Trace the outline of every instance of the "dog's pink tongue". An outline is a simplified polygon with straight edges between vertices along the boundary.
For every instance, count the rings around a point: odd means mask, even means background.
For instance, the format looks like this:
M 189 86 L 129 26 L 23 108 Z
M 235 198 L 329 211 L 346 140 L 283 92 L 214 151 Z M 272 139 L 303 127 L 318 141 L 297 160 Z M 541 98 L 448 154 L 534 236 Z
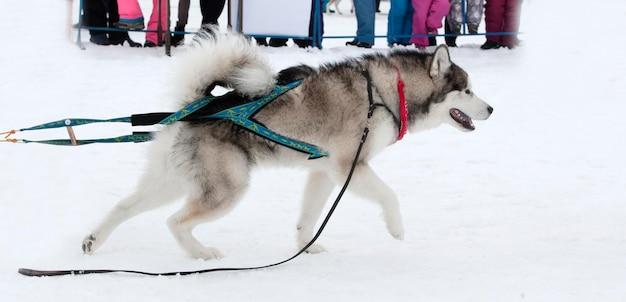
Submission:
M 460 110 L 455 108 L 451 108 L 453 109 L 450 109 L 450 114 L 453 119 L 460 124 L 465 128 L 469 130 L 474 130 L 475 128 L 472 119 Z

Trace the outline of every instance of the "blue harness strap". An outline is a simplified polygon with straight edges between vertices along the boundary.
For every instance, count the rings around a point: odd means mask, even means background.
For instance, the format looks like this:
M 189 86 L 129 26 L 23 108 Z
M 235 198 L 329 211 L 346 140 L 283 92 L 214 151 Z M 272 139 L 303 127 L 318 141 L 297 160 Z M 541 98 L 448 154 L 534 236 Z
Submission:
M 297 81 L 284 86 L 279 86 L 269 94 L 261 97 L 249 103 L 238 106 L 207 116 L 207 118 L 228 120 L 260 136 L 276 143 L 294 150 L 309 154 L 309 159 L 316 159 L 321 157 L 328 156 L 328 153 L 316 146 L 291 138 L 279 134 L 262 125 L 254 120 L 253 116 L 261 110 L 265 106 L 274 100 L 279 96 L 292 89 L 300 85 L 302 81 Z
M 299 80 L 285 85 L 278 85 L 268 94 L 241 105 L 226 109 L 211 115 L 196 117 L 197 120 L 228 120 L 239 126 L 275 143 L 309 155 L 308 159 L 315 159 L 329 155 L 326 151 L 314 145 L 281 135 L 267 128 L 253 119 L 254 115 L 267 105 L 283 94 L 299 86 L 303 80 Z M 5 140 L 14 142 L 29 143 L 35 143 L 68 146 L 83 145 L 97 143 L 114 143 L 131 142 L 138 143 L 152 140 L 153 136 L 151 132 L 133 132 L 133 134 L 111 138 L 91 139 L 82 140 L 70 139 L 36 140 L 17 139 Z M 91 119 L 73 118 L 56 121 L 21 129 L 13 132 L 38 130 L 77 126 L 95 123 L 131 123 L 131 116 L 109 119 Z M 195 112 L 211 103 L 216 97 L 209 96 L 196 100 L 158 122 L 162 125 L 169 125 L 182 120 Z
M 117 122 L 122 123 L 131 123 L 130 117 L 120 117 L 122 118 L 104 119 L 67 119 L 46 123 L 39 125 L 27 128 L 21 129 L 18 131 L 27 131 L 58 128 L 83 125 L 95 123 L 113 123 Z

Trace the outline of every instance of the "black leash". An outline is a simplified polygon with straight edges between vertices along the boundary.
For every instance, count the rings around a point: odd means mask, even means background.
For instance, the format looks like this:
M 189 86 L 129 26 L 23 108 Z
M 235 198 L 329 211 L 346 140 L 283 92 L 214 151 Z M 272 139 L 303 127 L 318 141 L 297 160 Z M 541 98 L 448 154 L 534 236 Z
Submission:
M 369 133 L 369 122 L 375 109 L 382 105 L 374 103 L 373 98 L 371 79 L 367 70 L 363 69 L 362 72 L 367 81 L 367 89 L 369 105 L 366 123 L 361 139 L 354 158 L 346 180 L 340 191 L 316 233 L 309 243 L 307 244 L 294 255 L 289 258 L 282 261 L 267 265 L 250 267 L 228 268 L 218 268 L 190 271 L 182 271 L 155 273 L 142 271 L 130 270 L 103 269 L 89 270 L 37 270 L 24 268 L 20 268 L 17 272 L 23 275 L 31 277 L 59 276 L 66 275 L 83 275 L 94 274 L 123 273 L 153 276 L 168 276 L 198 274 L 222 271 L 243 271 L 269 268 L 283 264 L 292 260 L 304 253 L 321 235 L 326 226 L 339 203 L 350 182 L 359 159 L 362 149 Z

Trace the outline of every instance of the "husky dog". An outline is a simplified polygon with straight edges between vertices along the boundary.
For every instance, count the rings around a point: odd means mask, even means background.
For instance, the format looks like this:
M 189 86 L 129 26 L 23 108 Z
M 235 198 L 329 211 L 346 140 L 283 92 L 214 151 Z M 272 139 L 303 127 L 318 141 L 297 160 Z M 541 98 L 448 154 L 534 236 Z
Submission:
M 263 58 L 256 45 L 240 35 L 210 32 L 186 54 L 181 74 L 180 99 L 186 104 L 209 93 L 218 82 L 250 97 L 265 95 L 279 83 L 302 79 L 302 84 L 277 98 L 256 114 L 255 119 L 277 133 L 321 147 L 330 156 L 308 161 L 306 155 L 281 146 L 240 128 L 229 121 L 208 121 L 204 123 L 178 122 L 164 128 L 152 143 L 148 166 L 134 193 L 120 201 L 93 232 L 83 240 L 82 250 L 91 255 L 103 244 L 118 225 L 137 214 L 168 204 L 186 195 L 184 206 L 166 221 L 178 244 L 193 258 L 209 259 L 223 257 L 217 249 L 202 245 L 191 233 L 198 224 L 215 220 L 228 213 L 240 200 L 248 186 L 251 169 L 262 164 L 297 166 L 310 169 L 297 228 L 297 244 L 301 248 L 309 242 L 324 205 L 334 187 L 344 182 L 349 171 L 364 128 L 368 124 L 370 131 L 348 189 L 357 195 L 380 203 L 388 232 L 396 239 L 403 239 L 404 231 L 397 197 L 369 166 L 368 161 L 388 146 L 396 142 L 399 133 L 398 120 L 400 116 L 398 78 L 403 79 L 408 113 L 408 131 L 413 132 L 448 124 L 462 131 L 472 131 L 475 127 L 472 120 L 486 120 L 494 110 L 472 91 L 467 73 L 451 61 L 447 47 L 441 46 L 430 54 L 407 50 L 393 51 L 387 54 L 375 54 L 315 68 L 302 65 L 275 74 Z M 364 73 L 370 74 L 373 101 L 387 108 L 376 109 L 368 123 L 368 83 Z M 314 253 L 325 250 L 321 245 L 312 245 L 307 251 Z

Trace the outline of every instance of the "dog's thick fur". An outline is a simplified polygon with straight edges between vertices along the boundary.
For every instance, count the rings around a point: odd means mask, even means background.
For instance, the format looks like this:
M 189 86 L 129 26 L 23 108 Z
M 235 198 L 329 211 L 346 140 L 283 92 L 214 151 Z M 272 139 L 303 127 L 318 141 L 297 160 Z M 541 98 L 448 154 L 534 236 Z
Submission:
M 135 192 L 118 203 L 98 227 L 85 238 L 81 247 L 90 255 L 100 247 L 119 224 L 136 215 L 169 203 L 186 196 L 184 207 L 168 219 L 168 225 L 179 244 L 192 257 L 207 259 L 222 257 L 217 249 L 202 245 L 191 233 L 198 224 L 215 220 L 229 212 L 242 196 L 248 185 L 251 169 L 262 164 L 275 164 L 304 167 L 310 170 L 297 229 L 298 246 L 302 247 L 312 238 L 313 228 L 333 188 L 345 180 L 367 120 L 368 103 L 367 82 L 362 73 L 365 69 L 371 76 L 375 103 L 385 104 L 391 111 L 377 109 L 370 121 L 370 135 L 364 147 L 349 190 L 381 205 L 388 231 L 394 238 L 403 239 L 404 233 L 397 197 L 369 166 L 368 161 L 387 146 L 395 142 L 399 130 L 394 118 L 399 116 L 399 95 L 396 87 L 398 72 L 406 84 L 405 91 L 408 104 L 409 131 L 413 132 L 448 123 L 462 130 L 473 130 L 473 126 L 464 125 L 452 118 L 452 110 L 460 110 L 471 119 L 486 120 L 493 109 L 477 97 L 470 89 L 466 72 L 451 62 L 447 48 L 439 47 L 432 55 L 406 50 L 366 56 L 320 67 L 296 66 L 275 75 L 253 43 L 238 35 L 213 32 L 204 32 L 194 49 L 189 51 L 180 77 L 183 83 L 179 96 L 186 103 L 205 95 L 218 81 L 250 97 L 266 94 L 279 82 L 288 82 L 297 78 L 304 78 L 302 84 L 269 104 L 255 116 L 257 120 L 278 133 L 319 146 L 331 155 L 324 158 L 308 161 L 306 155 L 275 144 L 240 128 L 227 121 L 216 121 L 194 124 L 182 122 L 169 126 L 160 132 L 152 146 L 148 167 Z M 310 252 L 323 251 L 320 245 L 309 247 Z

